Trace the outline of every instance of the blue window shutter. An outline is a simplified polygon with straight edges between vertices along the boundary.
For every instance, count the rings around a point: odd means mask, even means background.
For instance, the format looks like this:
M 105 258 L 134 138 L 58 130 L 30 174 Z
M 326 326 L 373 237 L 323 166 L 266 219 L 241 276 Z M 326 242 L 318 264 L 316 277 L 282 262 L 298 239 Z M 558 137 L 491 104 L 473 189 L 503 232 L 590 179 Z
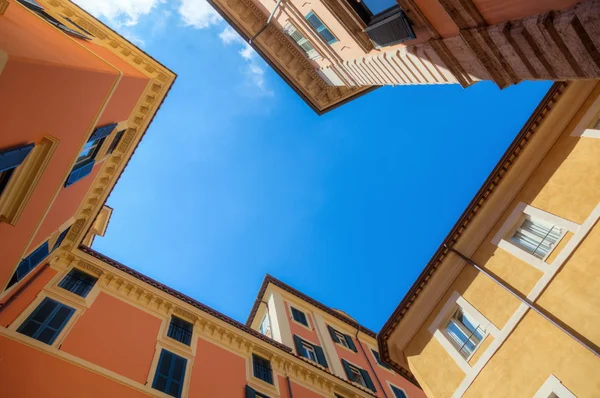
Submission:
M 353 374 L 350 368 L 350 366 L 348 362 L 345 359 L 341 358 L 341 360 L 342 364 L 347 376 L 348 380 L 354 381 L 353 376 Z
M 320 346 L 317 346 L 313 345 L 317 358 L 319 364 L 326 368 L 328 368 L 328 364 L 323 350 Z
M 14 168 L 20 165 L 25 159 L 30 152 L 34 148 L 34 144 L 30 144 L 8 150 L 0 151 L 0 172 Z
M 42 302 L 27 319 L 16 331 L 47 344 L 51 345 L 55 340 L 71 317 L 75 310 L 74 309 L 49 298 L 45 298 Z
M 333 329 L 330 325 L 326 326 L 328 327 L 329 332 L 332 339 L 335 343 L 340 343 L 340 341 L 336 333 L 335 334 L 335 329 Z
M 355 352 L 357 352 L 357 349 L 351 336 L 349 335 L 345 335 L 346 341 L 347 343 L 349 348 Z
M 407 398 L 407 396 L 404 391 L 392 385 L 391 384 L 391 388 L 394 394 L 395 398 Z
M 294 334 L 293 338 L 298 355 L 303 356 L 304 350 L 302 346 L 302 341 L 303 341 L 299 336 L 295 335 Z
M 368 372 L 369 371 L 363 370 L 365 369 L 360 369 L 360 371 L 366 384 L 367 388 L 371 389 L 374 392 L 376 392 L 376 389 Z
M 106 126 L 97 127 L 93 133 L 88 141 L 88 142 L 97 140 L 105 137 L 111 134 L 114 129 L 117 125 L 117 123 L 112 123 L 114 124 L 104 125 Z
M 246 385 L 245 388 L 245 398 L 256 398 L 256 391 L 252 388 L 250 386 Z
M 174 397 L 181 397 L 183 383 L 185 375 L 187 359 L 183 358 L 164 349 L 161 352 L 156 370 L 155 377 L 153 381 L 152 388 L 156 389 Z
M 95 159 L 90 159 L 86 162 L 81 164 L 72 170 L 70 174 L 65 183 L 65 188 L 71 185 L 90 174 L 92 170 L 95 163 Z
M 16 271 L 17 275 L 17 282 L 24 278 L 29 272 L 43 261 L 49 254 L 48 246 L 48 242 L 46 241 L 26 258 L 22 260 L 18 267 Z
M 70 229 L 70 226 L 61 232 L 54 245 L 52 249 L 52 251 L 56 250 L 62 243 L 66 237 Z

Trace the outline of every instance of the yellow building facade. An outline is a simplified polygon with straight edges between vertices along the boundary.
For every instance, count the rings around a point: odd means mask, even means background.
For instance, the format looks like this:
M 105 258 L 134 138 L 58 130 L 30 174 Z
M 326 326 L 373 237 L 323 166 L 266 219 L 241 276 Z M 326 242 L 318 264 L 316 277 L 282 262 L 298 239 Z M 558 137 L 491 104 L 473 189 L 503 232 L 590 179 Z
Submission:
M 478 193 L 379 334 L 379 347 L 384 359 L 398 370 L 403 368 L 412 372 L 429 397 L 507 397 L 564 398 L 600 396 L 600 224 L 600 85 L 596 80 L 554 84 Z

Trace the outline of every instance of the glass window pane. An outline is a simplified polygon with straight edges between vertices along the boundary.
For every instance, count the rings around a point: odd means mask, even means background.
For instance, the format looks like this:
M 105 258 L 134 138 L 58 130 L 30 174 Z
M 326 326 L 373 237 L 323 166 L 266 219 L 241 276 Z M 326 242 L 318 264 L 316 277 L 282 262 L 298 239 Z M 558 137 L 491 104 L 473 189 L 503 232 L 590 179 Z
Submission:
M 309 14 L 311 15 L 307 16 L 307 19 L 312 26 L 317 30 L 323 26 L 323 24 L 318 17 L 314 14 Z
M 329 43 L 333 43 L 333 42 L 337 41 L 335 37 L 329 30 L 325 28 L 320 31 L 321 36 Z
M 35 314 L 32 318 L 32 320 L 42 323 L 48 318 L 51 313 L 56 307 L 58 303 L 52 300 L 45 299 L 42 303 L 38 308 Z
M 38 340 L 42 342 L 50 345 L 58 331 L 55 330 L 50 328 L 44 328 L 38 336 L 37 339 Z

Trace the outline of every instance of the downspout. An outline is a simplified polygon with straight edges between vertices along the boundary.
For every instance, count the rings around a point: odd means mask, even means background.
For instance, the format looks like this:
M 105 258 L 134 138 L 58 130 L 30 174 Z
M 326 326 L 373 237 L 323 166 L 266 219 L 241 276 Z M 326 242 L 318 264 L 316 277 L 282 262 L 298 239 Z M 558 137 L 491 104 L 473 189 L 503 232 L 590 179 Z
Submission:
M 11 303 L 19 297 L 22 292 L 34 282 L 49 266 L 49 262 L 47 262 L 24 284 L 5 302 L 0 304 L 0 312 L 7 308 Z
M 290 380 L 289 376 L 286 376 L 287 383 L 289 395 L 289 398 L 293 398 L 293 394 Z
M 538 307 L 536 303 L 531 301 L 519 292 L 514 290 L 509 286 L 497 278 L 489 272 L 464 255 L 460 252 L 444 243 L 444 246 L 450 251 L 454 253 L 469 264 L 485 275 L 528 307 L 557 328 L 598 357 L 600 357 L 600 353 L 595 345 L 584 341 L 569 331 L 562 325 L 560 321 L 555 321 L 545 314 L 543 310 Z M 549 283 L 553 280 L 551 279 Z
M 282 0 L 277 0 L 277 2 L 267 21 L 263 27 L 251 38 L 250 38 L 248 42 L 251 46 L 253 42 L 266 28 L 267 28 L 270 23 Z
M 387 394 L 385 391 L 384 387 L 377 374 L 372 364 L 369 360 L 365 351 L 359 339 L 358 338 L 359 330 L 357 327 L 355 337 L 357 343 L 360 347 L 364 357 L 369 365 L 370 368 L 382 391 L 385 398 L 388 398 Z

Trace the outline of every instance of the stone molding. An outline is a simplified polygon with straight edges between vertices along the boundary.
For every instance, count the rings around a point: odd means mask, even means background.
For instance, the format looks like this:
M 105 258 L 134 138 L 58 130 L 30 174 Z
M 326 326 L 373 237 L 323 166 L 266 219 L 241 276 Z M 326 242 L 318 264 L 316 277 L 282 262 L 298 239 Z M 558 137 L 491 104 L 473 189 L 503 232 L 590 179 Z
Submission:
M 7 9 L 9 5 L 9 4 L 8 0 L 0 0 L 0 16 L 4 14 Z
M 345 0 L 322 0 L 323 4 L 354 38 L 361 49 L 366 53 L 373 51 L 374 47 L 369 37 L 364 31 L 366 25 L 349 5 Z

